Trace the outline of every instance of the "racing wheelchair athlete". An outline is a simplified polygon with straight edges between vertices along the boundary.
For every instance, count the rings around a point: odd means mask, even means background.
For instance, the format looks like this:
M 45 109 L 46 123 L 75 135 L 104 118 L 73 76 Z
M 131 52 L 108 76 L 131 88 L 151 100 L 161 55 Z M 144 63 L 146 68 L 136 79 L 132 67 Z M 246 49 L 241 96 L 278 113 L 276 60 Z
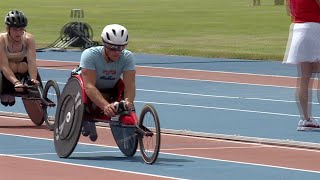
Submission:
M 135 154 L 139 142 L 143 160 L 150 165 L 156 161 L 160 148 L 160 125 L 158 116 L 154 107 L 150 104 L 145 105 L 142 109 L 139 120 L 136 116 L 135 108 L 133 103 L 135 98 L 136 89 L 135 80 L 135 65 L 133 55 L 126 47 L 128 43 L 128 32 L 126 28 L 117 24 L 106 25 L 101 34 L 103 46 L 92 47 L 83 51 L 80 62 L 80 66 L 73 71 L 61 94 L 55 117 L 56 117 L 54 129 L 54 143 L 56 151 L 59 157 L 65 158 L 71 155 L 79 140 L 80 134 L 87 136 L 93 141 L 97 140 L 98 136 L 95 122 L 101 122 L 108 123 L 114 138 L 119 148 L 123 154 L 130 157 Z
M 15 103 L 15 97 L 21 97 L 26 110 L 30 118 L 34 124 L 40 126 L 45 121 L 49 129 L 53 130 L 53 121 L 49 121 L 47 110 L 48 107 L 56 108 L 56 104 L 48 98 L 48 93 L 49 89 L 53 89 L 55 92 L 55 99 L 59 99 L 60 93 L 59 88 L 56 82 L 52 80 L 48 81 L 44 89 L 38 71 L 36 63 L 36 56 L 35 41 L 32 35 L 25 30 L 28 24 L 28 20 L 23 12 L 16 10 L 12 10 L 5 15 L 6 32 L 0 34 L 0 92 L 1 104 L 4 106 L 13 106 Z

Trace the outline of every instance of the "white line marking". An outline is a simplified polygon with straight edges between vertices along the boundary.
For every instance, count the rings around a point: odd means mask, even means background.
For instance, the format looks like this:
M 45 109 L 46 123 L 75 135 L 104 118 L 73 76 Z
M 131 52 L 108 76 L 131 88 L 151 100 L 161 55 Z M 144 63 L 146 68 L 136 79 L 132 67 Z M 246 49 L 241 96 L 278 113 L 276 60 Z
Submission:
M 305 151 L 316 152 L 320 152 L 320 150 L 314 149 L 310 149 L 294 147 L 281 146 L 271 145 L 267 145 L 259 143 L 251 142 L 245 142 L 228 140 L 211 138 L 201 137 L 192 136 L 188 136 L 177 134 L 162 134 L 162 136 L 171 136 L 188 138 L 205 140 L 208 141 L 214 141 L 227 142 L 231 142 L 237 144 L 248 144 L 265 147 L 279 148 L 284 149 L 291 149 L 299 151 Z M 48 140 L 53 141 L 52 139 L 32 137 L 31 136 L 27 136 L 14 134 L 0 133 L 0 135 L 8 135 L 13 136 L 30 138 L 30 137 L 34 139 Z M 88 145 L 98 146 L 102 147 L 115 148 L 119 148 L 116 146 L 109 146 L 96 144 L 84 143 L 79 142 L 79 144 Z M 17 117 L 6 117 L 4 118 L 10 119 L 21 120 L 26 121 L 24 120 L 30 121 L 30 119 Z M 97 128 L 106 129 L 111 129 L 108 127 L 103 127 L 97 126 Z
M 218 161 L 222 162 L 226 162 L 239 164 L 243 164 L 257 166 L 268 167 L 280 169 L 283 169 L 297 171 L 309 172 L 316 173 L 320 174 L 320 171 L 307 170 L 305 169 L 291 168 L 283 166 L 277 166 L 262 164 L 256 163 L 252 163 L 236 161 L 220 159 L 212 158 L 199 157 L 199 156 L 184 155 L 171 153 L 161 153 L 164 154 L 178 156 L 186 157 L 191 158 L 203 159 L 210 160 Z
M 284 78 L 295 79 L 296 77 L 289 76 L 271 75 L 260 74 L 248 73 L 229 72 L 225 71 L 211 71 L 203 70 L 191 69 L 173 68 L 162 67 L 144 66 L 136 66 L 139 67 L 151 68 L 156 69 L 154 68 L 161 69 L 165 69 L 176 70 L 187 71 L 206 72 L 215 73 L 213 72 L 222 73 L 240 75 L 248 75 L 266 77 L 279 77 Z M 161 78 L 167 78 L 174 79 L 191 80 L 199 81 L 212 82 L 216 82 L 227 83 L 238 84 L 247 85 L 262 86 L 273 87 L 290 88 L 294 88 L 296 87 L 278 86 L 272 85 L 254 84 L 248 83 L 230 82 L 225 81 L 207 80 L 198 79 L 186 78 L 169 77 L 159 76 L 153 76 L 140 74 L 136 76 L 140 76 L 152 77 Z M 70 71 L 70 69 L 56 69 L 56 67 L 42 67 L 39 69 L 47 69 L 62 70 L 66 70 Z M 68 61 L 49 60 L 45 60 L 45 61 L 64 62 L 74 63 L 76 62 Z
M 263 164 L 255 163 L 251 163 L 239 161 L 225 160 L 223 159 L 209 158 L 197 156 L 188 155 L 169 153 L 162 152 L 159 154 L 164 154 L 168 155 L 179 156 L 184 157 L 201 159 L 219 161 L 224 162 L 228 162 L 233 163 L 250 165 L 266 167 L 270 167 L 274 168 L 290 170 L 307 172 L 318 173 L 320 174 L 320 171 L 306 170 L 305 169 L 291 168 L 283 166 L 276 166 Z M 11 134 L 0 133 L 1 136 L 1 134 L 4 135 L 13 136 L 24 137 L 32 139 L 37 139 L 54 141 L 51 139 L 41 138 L 28 136 L 24 136 Z M 19 157 L 21 156 L 17 156 L 8 154 L 0 154 L 0 156 L 6 156 Z M 106 147 L 110 147 L 108 146 L 100 145 L 90 144 L 86 144 L 88 145 Z M 44 161 L 53 162 L 62 163 L 64 162 L 46 160 L 42 160 Z M 89 166 L 83 165 L 85 167 L 100 168 L 100 167 Z M 41 160 L 43 159 L 28 158 L 27 159 Z M 68 164 L 73 165 L 77 165 L 79 164 L 75 164 L 69 163 Z M 124 172 L 128 172 L 120 170 L 119 171 Z M 118 171 L 117 169 L 113 169 L 116 171 Z M 20 157 L 23 158 L 27 158 L 25 157 Z M 80 144 L 84 144 L 86 143 L 82 143 Z M 106 169 L 105 168 L 102 168 L 102 169 Z M 82 165 L 78 165 L 81 166 L 83 166 Z M 106 168 L 107 169 L 109 169 L 110 168 Z M 288 149 L 290 148 L 285 148 Z M 127 171 L 130 172 L 132 171 Z
M 172 149 L 166 148 L 161 148 L 161 151 L 174 151 L 189 150 L 212 150 L 227 149 L 258 149 L 267 147 L 263 145 L 262 145 L 260 146 L 255 146 L 239 147 L 213 147 L 209 148 L 211 147 L 205 148 L 170 148 Z
M 107 170 L 121 172 L 133 174 L 148 176 L 155 177 L 165 178 L 176 179 L 180 179 L 182 178 L 177 178 L 168 176 L 154 175 L 156 174 L 141 173 L 133 171 L 119 170 L 121 169 L 108 168 L 95 166 L 79 164 L 65 162 L 50 160 L 41 159 L 37 158 L 26 157 L 13 155 L 1 154 L 0 155 L 0 156 L 4 156 L 17 158 L 33 160 L 46 162 L 62 164 L 66 165 L 70 165 L 75 166 L 84 167 L 96 169 Z
M 220 107 L 212 106 L 205 106 L 195 105 L 185 104 L 167 103 L 161 102 L 143 101 L 136 101 L 134 102 L 143 103 L 148 103 L 162 105 L 174 106 L 187 107 L 195 108 L 212 109 L 222 110 L 231 111 L 243 112 L 252 113 L 264 114 L 273 115 L 285 116 L 294 117 L 300 117 L 300 115 L 290 114 L 283 113 L 269 112 L 260 111 L 250 110 L 241 109 L 229 108 Z M 320 117 L 316 117 L 314 118 L 318 118 Z
M 191 69 L 176 68 L 162 67 L 147 66 L 143 66 L 137 65 L 136 67 L 150 68 L 155 69 L 163 69 L 176 70 L 189 71 L 204 72 L 215 73 L 213 72 L 222 73 L 234 74 L 245 75 L 263 76 L 271 77 L 275 77 L 292 78 L 297 78 L 294 76 L 290 76 L 272 75 L 265 74 L 247 73 L 243 73 L 227 71 L 211 71 L 207 70 Z M 60 62 L 65 63 L 63 62 L 70 63 L 71 63 L 75 65 L 79 64 L 79 62 L 69 61 L 53 60 L 37 59 L 38 60 L 43 61 Z
M 214 98 L 220 98 L 233 99 L 250 100 L 266 101 L 279 102 L 293 103 L 297 103 L 297 101 L 293 100 L 274 99 L 266 98 L 249 97 L 231 96 L 224 96 L 218 95 L 204 94 L 192 93 L 186 92 L 168 91 L 159 90 L 147 89 L 140 89 L 138 88 L 135 90 L 139 91 L 150 92 L 161 93 L 174 94 L 185 95 L 196 96 Z M 56 82 L 59 84 L 64 85 L 67 83 L 61 82 Z M 319 104 L 319 102 L 312 102 L 312 104 Z M 44 83 L 47 81 L 43 81 Z
M 116 151 L 95 151 L 87 152 L 75 151 L 71 154 L 91 154 L 106 153 L 119 153 L 120 151 L 118 150 Z M 50 155 L 56 155 L 56 153 L 34 153 L 30 154 L 31 153 L 27 154 L 13 154 L 11 155 L 22 156 L 35 156 Z
M 198 96 L 202 97 L 219 98 L 233 99 L 250 100 L 255 100 L 266 101 L 283 102 L 295 103 L 298 101 L 292 100 L 285 100 L 277 99 L 263 98 L 249 97 L 231 96 L 212 95 L 208 94 L 202 94 L 185 92 L 169 91 L 160 90 L 146 89 L 141 89 L 137 88 L 136 90 L 138 91 L 151 92 L 159 93 L 176 94 L 183 95 Z M 61 82 L 56 82 L 59 84 L 64 85 L 67 83 Z M 318 104 L 320 103 L 314 102 L 312 103 L 314 104 Z M 44 83 L 47 81 L 43 81 Z
M 156 69 L 166 69 L 173 70 L 190 71 L 200 72 L 217 73 L 233 74 L 240 75 L 249 75 L 267 77 L 276 77 L 287 78 L 294 79 L 297 77 L 289 76 L 273 75 L 264 74 L 248 73 L 233 72 L 229 71 L 212 71 L 206 70 L 192 69 L 176 68 L 162 67 L 146 66 L 136 66 L 138 67 L 142 67 Z
M 220 159 L 213 158 L 209 158 L 196 156 L 179 154 L 169 153 L 161 152 L 161 154 L 184 157 L 200 159 L 211 160 L 222 162 L 227 162 L 232 163 L 249 165 L 265 167 L 269 167 L 273 168 L 290 170 L 297 171 L 310 172 L 315 173 L 319 173 L 320 175 L 320 171 L 306 170 L 305 169 L 291 168 L 283 166 L 277 166 L 262 164 L 256 163 L 252 163 L 236 161 Z M 150 174 L 133 172 L 131 171 L 126 171 L 117 169 L 109 168 L 98 167 L 94 166 L 69 163 L 57 161 L 40 159 L 20 156 L 7 154 L 0 154 L 0 156 L 4 156 L 20 158 L 35 160 L 64 164 L 72 165 L 77 166 L 87 167 L 99 169 L 111 170 L 115 171 L 131 173 L 135 174 L 148 175 L 156 177 L 166 177 L 164 176 L 159 176 Z M 39 139 L 40 138 L 28 137 L 29 138 Z M 41 138 L 41 139 L 48 140 L 48 139 Z M 2 133 L 0 133 L 0 134 L 4 134 Z M 26 137 L 28 136 L 23 136 Z M 171 178 L 173 177 L 168 177 Z
M 320 150 L 314 149 L 299 148 L 295 147 L 282 146 L 270 145 L 262 144 L 258 142 L 257 143 L 253 142 L 246 142 L 236 141 L 220 139 L 211 138 L 201 137 L 192 136 L 188 136 L 177 134 L 165 134 L 165 136 L 170 136 L 181 137 L 193 139 L 199 139 L 209 141 L 215 141 L 226 142 L 230 142 L 236 144 L 243 144 L 254 145 L 264 147 L 278 148 L 283 149 L 287 149 L 301 151 L 307 151 L 320 153 Z M 163 137 L 163 134 L 162 135 Z
M 280 86 L 279 84 L 279 86 L 273 85 L 258 84 L 250 83 L 243 83 L 228 81 L 209 80 L 198 79 L 188 78 L 182 78 L 172 77 L 162 76 L 158 76 L 142 75 L 141 74 L 136 76 L 150 77 L 149 78 L 151 77 L 156 78 L 171 79 L 186 80 L 195 81 L 212 82 L 222 83 L 231 84 L 237 84 L 244 85 L 257 86 L 270 87 L 287 88 L 292 89 L 297 87 Z
M 202 97 L 217 98 L 235 99 L 247 100 L 251 100 L 266 101 L 282 102 L 295 103 L 298 101 L 288 100 L 275 99 L 263 98 L 248 97 L 230 96 L 226 96 L 216 95 L 204 94 L 192 93 L 184 92 L 166 91 L 161 90 L 143 89 L 137 89 L 137 91 L 152 92 L 158 93 L 175 94 L 181 95 L 198 96 Z M 318 102 L 317 104 L 319 104 Z

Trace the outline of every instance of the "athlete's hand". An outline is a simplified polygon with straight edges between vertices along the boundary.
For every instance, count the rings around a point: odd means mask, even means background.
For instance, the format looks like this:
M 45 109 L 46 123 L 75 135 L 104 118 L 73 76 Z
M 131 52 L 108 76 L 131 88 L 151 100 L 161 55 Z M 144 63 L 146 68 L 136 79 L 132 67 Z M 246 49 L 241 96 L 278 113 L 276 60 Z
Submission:
M 31 84 L 39 84 L 39 81 L 35 79 L 33 79 L 29 80 L 33 83 Z
M 130 110 L 134 109 L 133 103 L 128 100 L 128 98 L 125 98 L 125 105 L 127 110 L 132 111 Z
M 14 84 L 15 91 L 18 92 L 23 92 L 24 88 L 24 86 L 20 81 L 16 81 Z
M 103 110 L 104 114 L 108 116 L 112 117 L 116 116 L 116 110 L 113 104 L 109 104 L 107 105 L 103 108 Z

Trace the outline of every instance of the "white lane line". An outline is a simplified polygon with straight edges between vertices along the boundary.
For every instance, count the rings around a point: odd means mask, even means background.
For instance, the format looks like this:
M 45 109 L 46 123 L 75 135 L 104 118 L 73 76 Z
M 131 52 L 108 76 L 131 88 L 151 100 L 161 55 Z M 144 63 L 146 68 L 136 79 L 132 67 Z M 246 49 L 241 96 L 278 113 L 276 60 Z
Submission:
M 136 66 L 139 67 L 149 68 L 156 69 L 166 69 L 173 70 L 190 71 L 200 72 L 217 73 L 233 74 L 240 75 L 250 75 L 254 76 L 271 77 L 278 77 L 285 78 L 294 79 L 297 77 L 289 76 L 273 75 L 264 74 L 250 73 L 230 72 L 232 71 L 212 71 L 208 70 L 192 69 L 176 68 L 166 67 L 162 67 L 146 66 Z
M 172 149 L 168 148 L 161 148 L 161 151 L 173 151 L 190 150 L 212 150 L 229 149 L 256 149 L 265 148 L 268 146 L 264 146 L 262 145 L 260 146 L 255 146 L 239 147 L 231 147 L 233 146 L 227 147 L 228 146 L 222 147 L 216 147 L 200 148 L 170 148 Z
M 165 76 L 159 76 L 143 75 L 140 74 L 136 76 L 148 77 L 168 79 L 186 80 L 194 81 L 211 82 L 221 83 L 232 84 L 248 85 L 251 86 L 257 86 L 270 87 L 285 88 L 292 89 L 297 87 L 292 87 L 277 85 L 260 84 L 250 83 L 241 83 L 233 81 L 227 81 L 211 80 L 196 79 L 192 78 L 181 78 Z
M 224 96 L 220 95 L 204 94 L 194 93 L 186 92 L 168 91 L 160 90 L 146 89 L 142 89 L 138 88 L 136 90 L 138 91 L 149 92 L 159 93 L 172 94 L 182 95 L 195 96 L 201 97 L 216 98 L 234 99 L 247 100 L 268 101 L 275 102 L 296 103 L 298 102 L 294 100 L 273 99 L 269 98 L 248 97 L 240 96 Z M 61 82 L 56 82 L 59 84 L 64 85 L 67 83 Z M 317 102 L 312 102 L 312 104 L 320 104 Z M 42 81 L 45 83 L 46 83 L 46 81 Z
M 209 141 L 230 142 L 228 143 L 241 144 L 252 145 L 264 147 L 269 148 L 269 147 L 272 148 L 286 149 L 300 151 L 307 151 L 320 153 L 320 150 L 316 149 L 310 149 L 294 147 L 282 146 L 272 145 L 262 144 L 259 142 L 245 142 L 229 140 L 222 139 L 218 139 L 205 137 L 189 136 L 178 134 L 164 134 L 166 136 L 180 137 L 192 139 L 199 139 Z M 163 136 L 163 134 L 161 135 Z
M 75 151 L 71 154 L 91 154 L 106 153 L 118 153 L 121 151 L 119 150 L 115 150 L 113 151 L 95 151 L 85 152 L 79 151 Z M 50 155 L 58 155 L 55 153 L 31 153 L 27 154 L 12 154 L 10 155 L 23 156 L 35 156 Z
M 196 156 L 186 155 L 181 154 L 167 153 L 162 153 L 162 154 L 178 156 L 186 157 L 191 158 L 203 159 L 216 161 L 232 163 L 240 164 L 251 165 L 255 166 L 268 167 L 280 169 L 283 169 L 297 171 L 307 172 L 316 173 L 320 174 L 320 171 L 309 170 L 296 168 L 292 168 L 283 166 L 277 166 L 264 164 L 254 163 L 244 162 L 229 160 L 220 159 L 212 158 L 208 158 Z
M 176 156 L 191 158 L 202 159 L 207 160 L 211 160 L 215 161 L 232 163 L 249 165 L 265 167 L 269 167 L 273 168 L 290 170 L 295 171 L 300 171 L 307 172 L 316 173 L 320 174 L 320 171 L 309 170 L 296 168 L 292 168 L 283 166 L 276 166 L 263 164 L 257 163 L 252 163 L 240 161 L 226 160 L 225 159 L 209 158 L 197 156 L 188 155 L 180 154 L 169 153 L 161 152 L 161 154 Z M 141 173 L 139 173 L 130 171 L 126 171 L 117 169 L 107 168 L 93 166 L 85 165 L 56 161 L 40 159 L 27 157 L 13 155 L 11 154 L 0 154 L 0 156 L 4 156 L 22 158 L 36 160 L 50 162 L 65 164 L 77 166 L 81 166 L 86 167 L 101 169 L 112 170 L 122 172 L 134 173 L 138 174 L 154 176 L 156 175 Z M 25 137 L 33 139 L 49 140 L 52 141 L 52 139 L 41 138 L 37 138 L 29 136 L 23 136 L 17 135 L 20 137 Z M 10 134 L 0 133 L 0 135 L 3 134 L 1 135 L 18 136 L 16 135 Z M 164 177 L 166 176 L 155 176 L 158 177 Z M 91 145 L 95 146 L 97 145 L 92 144 Z
M 229 72 L 227 71 L 214 71 L 202 70 L 192 69 L 172 68 L 163 67 L 143 66 L 136 66 L 139 67 L 149 68 L 156 69 L 168 69 L 172 70 L 191 71 L 199 72 L 218 73 L 232 74 L 239 75 L 249 75 L 253 76 L 270 77 L 276 77 L 292 79 L 296 79 L 296 77 L 289 76 L 271 75 L 260 74 L 248 73 Z M 187 78 L 168 77 L 166 76 L 153 76 L 140 74 L 136 76 L 140 76 L 152 77 L 161 78 L 167 78 L 174 79 L 191 80 L 199 81 L 212 82 L 218 82 L 227 83 L 238 84 L 247 85 L 262 86 L 273 87 L 290 88 L 294 88 L 296 87 L 291 87 L 283 86 L 279 85 L 279 86 L 272 85 L 256 84 L 247 83 L 231 82 L 224 81 L 208 80 L 197 79 Z M 70 69 L 66 69 L 62 68 L 63 69 L 58 69 L 55 67 L 42 67 L 39 69 L 45 69 L 64 70 L 71 71 Z M 49 60 L 45 60 L 43 61 L 62 62 L 74 63 L 76 62 L 68 61 Z
M 160 93 L 171 94 L 185 95 L 194 96 L 204 97 L 215 98 L 235 99 L 246 100 L 253 100 L 266 101 L 283 102 L 291 103 L 295 103 L 298 101 L 288 100 L 275 99 L 263 98 L 248 97 L 232 96 L 225 96 L 217 95 L 205 94 L 193 93 L 185 92 L 167 91 L 160 90 L 144 89 L 139 89 L 138 87 L 137 91 L 150 92 Z
M 128 173 L 133 174 L 148 176 L 155 177 L 165 178 L 174 179 L 178 179 L 180 180 L 182 178 L 178 178 L 167 176 L 158 175 L 146 173 L 142 173 L 134 171 L 120 170 L 121 169 L 110 168 L 94 166 L 88 165 L 80 164 L 65 162 L 57 161 L 53 160 L 49 160 L 36 158 L 27 157 L 12 155 L 4 154 L 0 154 L 0 156 L 5 156 L 9 157 L 25 159 L 32 160 L 47 162 L 54 163 L 62 164 L 67 165 L 83 167 L 96 169 L 105 170 L 120 172 Z
M 242 73 L 238 72 L 224 71 L 212 71 L 208 70 L 192 69 L 177 68 L 165 67 L 146 66 L 144 66 L 136 65 L 136 67 L 148 68 L 157 69 L 162 69 L 177 70 L 188 71 L 203 72 L 216 73 L 214 72 L 221 73 L 233 74 L 244 75 L 251 75 L 258 76 L 275 77 L 292 78 L 296 78 L 295 76 L 291 76 L 273 75 L 264 74 L 250 73 Z M 80 62 L 70 61 L 52 60 L 38 59 L 37 60 L 41 61 L 45 61 L 67 63 L 72 63 L 72 65 L 78 65 L 79 63 Z M 59 68 L 58 70 L 60 70 Z
M 252 110 L 241 109 L 229 108 L 220 107 L 212 106 L 202 106 L 198 105 L 184 104 L 168 103 L 162 102 L 142 101 L 136 101 L 134 102 L 141 103 L 148 103 L 162 105 L 175 106 L 186 107 L 195 108 L 212 109 L 221 110 L 232 111 L 243 112 L 250 113 L 265 114 L 272 115 L 283 116 L 296 117 L 300 117 L 300 115 L 292 114 L 281 113 L 273 112 L 258 111 Z M 314 118 L 318 118 L 320 117 L 316 117 Z

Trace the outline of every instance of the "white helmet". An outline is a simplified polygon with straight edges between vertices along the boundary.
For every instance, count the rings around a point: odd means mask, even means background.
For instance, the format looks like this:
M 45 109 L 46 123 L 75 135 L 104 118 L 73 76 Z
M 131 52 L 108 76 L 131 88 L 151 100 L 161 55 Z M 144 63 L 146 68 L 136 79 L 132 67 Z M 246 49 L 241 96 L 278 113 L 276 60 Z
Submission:
M 114 45 L 127 45 L 128 43 L 128 32 L 126 28 L 118 24 L 113 24 L 105 26 L 103 30 L 101 35 L 103 43 L 105 44 L 106 43 Z

